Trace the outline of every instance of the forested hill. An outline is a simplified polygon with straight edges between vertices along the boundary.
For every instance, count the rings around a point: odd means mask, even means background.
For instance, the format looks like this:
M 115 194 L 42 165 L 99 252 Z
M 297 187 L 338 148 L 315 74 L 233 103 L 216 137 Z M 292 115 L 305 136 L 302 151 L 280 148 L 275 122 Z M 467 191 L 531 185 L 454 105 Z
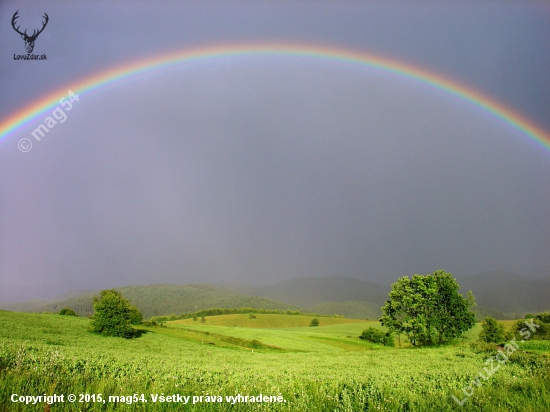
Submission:
M 117 287 L 123 296 L 137 306 L 145 318 L 162 315 L 179 314 L 215 307 L 235 308 L 240 307 L 245 307 L 286 310 L 302 309 L 297 306 L 261 297 L 245 295 L 223 287 L 203 284 L 197 285 L 185 285 L 160 284 L 156 285 Z M 92 303 L 92 298 L 99 293 L 88 293 L 83 295 L 64 300 L 50 301 L 38 301 L 4 304 L 0 307 L 9 310 L 36 312 L 58 312 L 65 307 L 70 307 L 81 316 L 87 316 L 93 314 Z

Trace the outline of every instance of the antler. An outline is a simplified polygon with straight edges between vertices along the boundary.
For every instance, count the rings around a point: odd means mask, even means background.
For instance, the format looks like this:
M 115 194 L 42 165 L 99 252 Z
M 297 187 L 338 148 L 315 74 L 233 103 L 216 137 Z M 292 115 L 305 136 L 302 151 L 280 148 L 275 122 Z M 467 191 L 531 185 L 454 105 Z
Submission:
M 45 22 L 43 23 L 43 27 L 35 34 L 33 30 L 33 35 L 31 37 L 35 38 L 43 31 L 47 24 L 49 20 L 48 14 L 44 13 Z
M 11 20 L 12 26 L 16 32 L 23 36 L 24 35 L 26 36 L 26 30 L 23 34 L 22 32 L 18 30 L 20 26 L 19 26 L 16 28 L 15 26 L 16 20 L 19 16 L 18 15 L 18 11 L 16 11 L 12 18 L 12 22 Z

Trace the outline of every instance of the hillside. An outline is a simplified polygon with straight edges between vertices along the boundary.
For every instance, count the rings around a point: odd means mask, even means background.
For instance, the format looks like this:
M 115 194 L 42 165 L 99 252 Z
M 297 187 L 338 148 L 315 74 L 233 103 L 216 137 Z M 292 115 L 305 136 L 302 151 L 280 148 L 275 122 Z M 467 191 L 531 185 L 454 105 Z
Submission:
M 131 286 L 117 288 L 125 297 L 138 307 L 146 319 L 153 316 L 172 314 L 178 314 L 215 307 L 233 308 L 238 307 L 248 307 L 270 309 L 290 310 L 301 309 L 296 306 L 266 298 L 244 295 L 222 287 L 210 285 L 186 285 L 160 284 L 159 285 Z M 92 314 L 92 298 L 98 293 L 89 293 L 68 299 L 47 302 L 43 301 L 35 301 L 5 304 L 1 305 L 2 309 L 31 312 L 51 312 L 56 313 L 64 307 L 69 307 L 76 311 L 80 316 L 87 316 Z

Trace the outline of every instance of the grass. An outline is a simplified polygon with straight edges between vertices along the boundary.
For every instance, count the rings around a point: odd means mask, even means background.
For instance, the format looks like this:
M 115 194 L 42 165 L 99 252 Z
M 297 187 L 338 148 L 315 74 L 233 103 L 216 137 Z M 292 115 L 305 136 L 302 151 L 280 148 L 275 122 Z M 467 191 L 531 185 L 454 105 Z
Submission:
M 43 402 L 33 407 L 9 401 L 12 393 L 27 395 L 82 393 L 125 396 L 142 393 L 149 403 L 67 403 L 52 405 L 51 411 L 158 411 L 192 410 L 201 411 L 247 411 L 252 409 L 268 411 L 365 411 L 378 410 L 401 411 L 454 411 L 460 408 L 450 397 L 463 398 L 462 390 L 484 367 L 488 354 L 473 352 L 466 342 L 454 346 L 411 350 L 377 346 L 358 339 L 360 332 L 370 326 L 380 327 L 376 321 L 349 321 L 339 318 L 320 318 L 321 327 L 307 327 L 312 318 L 297 319 L 295 315 L 258 315 L 254 320 L 245 315 L 227 315 L 219 319 L 207 318 L 207 323 L 178 321 L 165 328 L 143 328 L 149 332 L 134 340 L 101 337 L 87 332 L 89 320 L 65 316 L 0 312 L 0 411 L 50 410 Z M 460 409 L 470 411 L 550 411 L 550 383 L 547 351 L 543 348 L 515 355 L 475 391 Z M 172 402 L 152 403 L 151 394 L 191 396 L 223 396 L 224 402 L 184 405 Z M 258 404 L 242 403 L 228 404 L 224 398 L 238 395 L 281 395 L 287 402 Z M 246 327 L 247 321 L 261 321 L 265 327 Z
M 253 328 L 285 328 L 308 327 L 312 319 L 317 318 L 322 326 L 357 323 L 362 323 L 362 320 L 333 317 L 324 317 L 304 315 L 261 314 L 254 314 L 255 318 L 250 318 L 250 314 L 232 314 L 230 315 L 224 315 L 205 317 L 206 321 L 202 324 L 200 320 L 186 319 L 168 322 L 168 324 L 175 325 L 201 325 L 229 326 Z

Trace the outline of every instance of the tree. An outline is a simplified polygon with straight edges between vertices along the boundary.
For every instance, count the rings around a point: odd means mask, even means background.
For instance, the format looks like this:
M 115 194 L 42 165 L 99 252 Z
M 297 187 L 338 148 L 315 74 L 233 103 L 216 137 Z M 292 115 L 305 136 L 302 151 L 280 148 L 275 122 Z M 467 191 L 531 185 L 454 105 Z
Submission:
M 504 324 L 497 322 L 497 320 L 491 317 L 487 316 L 482 323 L 482 330 L 479 334 L 479 340 L 489 343 L 499 343 L 505 341 L 504 331 L 505 327 Z
M 102 290 L 99 297 L 94 297 L 94 313 L 92 318 L 91 327 L 92 332 L 108 336 L 114 336 L 128 338 L 136 337 L 139 333 L 133 329 L 131 323 L 138 323 L 143 319 L 138 309 L 130 304 L 117 290 Z
M 421 345 L 440 344 L 459 337 L 475 324 L 475 314 L 468 309 L 476 304 L 470 291 L 466 298 L 458 293 L 459 285 L 451 274 L 439 269 L 432 274 L 422 275 L 415 275 L 410 279 L 406 276 L 393 283 L 389 295 L 389 299 L 382 308 L 383 315 L 380 321 L 382 325 L 387 327 L 392 333 L 405 334 L 413 346 Z
M 308 326 L 319 326 L 319 324 L 320 324 L 318 319 L 317 318 L 313 318 L 315 319 L 312 319 L 310 325 Z
M 64 308 L 60 310 L 59 315 L 72 316 L 78 316 L 74 310 L 70 308 Z

